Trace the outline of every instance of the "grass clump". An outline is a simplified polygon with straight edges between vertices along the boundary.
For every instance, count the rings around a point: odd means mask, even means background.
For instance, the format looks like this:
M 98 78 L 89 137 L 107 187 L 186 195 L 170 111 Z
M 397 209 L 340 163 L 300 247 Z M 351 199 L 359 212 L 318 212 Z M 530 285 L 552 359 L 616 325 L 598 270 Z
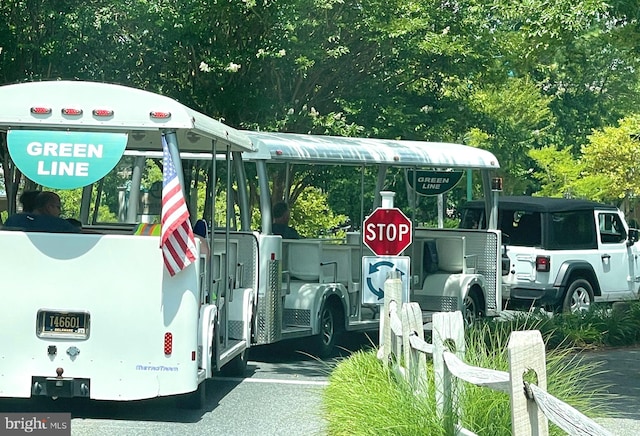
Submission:
M 620 309 L 613 308 L 607 304 L 597 304 L 589 311 L 572 314 L 554 314 L 552 317 L 549 313 L 538 310 L 527 312 L 515 312 L 498 322 L 489 319 L 479 323 L 480 327 L 486 329 L 490 337 L 496 329 L 503 330 L 507 332 L 522 330 L 540 330 L 548 349 L 565 348 L 574 348 L 582 350 L 634 345 L 640 343 L 640 302 L 625 303 Z
M 329 378 L 329 384 L 323 394 L 324 406 L 328 424 L 328 433 L 332 435 L 412 435 L 427 434 L 436 436 L 445 434 L 443 427 L 436 415 L 435 402 L 435 391 L 432 384 L 433 376 L 425 396 L 417 399 L 407 384 L 398 382 L 390 368 L 384 368 L 382 363 L 376 356 L 376 350 L 357 351 L 339 363 Z
M 611 415 L 607 400 L 611 396 L 605 392 L 606 386 L 596 384 L 597 376 L 602 374 L 601 363 L 585 360 L 570 347 L 565 346 L 549 349 L 547 344 L 546 364 L 547 378 L 547 391 L 552 395 L 575 408 L 592 419 Z M 529 320 L 522 318 L 511 323 L 486 323 L 467 330 L 467 348 L 464 361 L 470 365 L 504 371 L 509 371 L 507 346 L 510 334 L 513 330 L 534 330 L 547 322 L 545 319 Z M 509 395 L 470 384 L 464 383 L 464 392 L 461 398 L 462 422 L 464 427 L 473 430 L 476 434 L 511 435 L 511 410 Z M 550 434 L 564 435 L 565 433 L 550 422 Z
M 507 345 L 511 331 L 540 330 L 547 348 L 547 391 L 592 419 L 613 415 L 607 408 L 609 395 L 605 391 L 607 387 L 597 384 L 597 378 L 602 372 L 599 363 L 584 360 L 576 351 L 582 349 L 636 343 L 640 329 L 636 323 L 640 318 L 640 305 L 633 305 L 623 313 L 613 314 L 611 310 L 597 308 L 587 313 L 575 315 L 551 316 L 545 313 L 517 314 L 507 321 L 489 321 L 476 324 L 466 332 L 467 349 L 463 360 L 470 365 L 504 371 L 508 371 L 508 356 Z M 424 395 L 416 396 L 404 380 L 398 379 L 392 370 L 384 368 L 374 350 L 357 352 L 337 365 L 329 380 L 329 385 L 324 392 L 324 409 L 330 435 L 443 435 L 448 433 L 436 412 L 432 358 L 427 357 L 427 387 L 420 390 Z M 460 420 L 463 426 L 478 434 L 511 435 L 511 409 L 509 396 L 503 393 L 461 382 L 462 388 L 459 392 Z M 550 433 L 559 435 L 565 433 L 550 422 Z

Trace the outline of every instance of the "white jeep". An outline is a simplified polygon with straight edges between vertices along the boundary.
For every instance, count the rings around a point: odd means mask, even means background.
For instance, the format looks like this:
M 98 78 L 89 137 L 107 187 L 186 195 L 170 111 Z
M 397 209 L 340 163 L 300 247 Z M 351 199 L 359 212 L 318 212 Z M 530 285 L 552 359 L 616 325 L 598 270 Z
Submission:
M 638 299 L 640 279 L 640 268 L 638 256 L 638 230 L 629 228 L 621 211 L 615 207 L 586 200 L 519 196 L 499 198 L 498 207 L 498 229 L 502 231 L 505 259 L 503 263 L 502 298 L 506 308 L 518 308 L 536 306 L 551 309 L 557 312 L 573 312 L 589 309 L 594 302 L 612 302 Z M 460 228 L 486 228 L 484 201 L 470 201 L 464 206 Z

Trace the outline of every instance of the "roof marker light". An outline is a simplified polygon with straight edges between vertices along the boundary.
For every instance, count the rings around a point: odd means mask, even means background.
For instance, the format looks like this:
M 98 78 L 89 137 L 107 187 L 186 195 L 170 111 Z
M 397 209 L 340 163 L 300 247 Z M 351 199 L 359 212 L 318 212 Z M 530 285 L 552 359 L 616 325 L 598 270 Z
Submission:
M 92 112 L 94 116 L 99 117 L 110 117 L 114 115 L 114 111 L 113 110 L 105 109 L 94 109 Z
M 152 111 L 150 112 L 150 116 L 151 118 L 160 119 L 168 119 L 171 117 L 171 113 L 170 112 Z
M 63 115 L 78 116 L 83 114 L 83 110 L 82 109 L 72 108 L 63 108 L 61 111 Z
M 276 156 L 277 154 L 278 156 L 283 155 L 283 151 L 281 150 L 276 150 L 275 152 Z
M 52 109 L 48 107 L 31 107 L 30 112 L 33 114 L 42 114 L 40 115 L 50 114 L 52 113 Z

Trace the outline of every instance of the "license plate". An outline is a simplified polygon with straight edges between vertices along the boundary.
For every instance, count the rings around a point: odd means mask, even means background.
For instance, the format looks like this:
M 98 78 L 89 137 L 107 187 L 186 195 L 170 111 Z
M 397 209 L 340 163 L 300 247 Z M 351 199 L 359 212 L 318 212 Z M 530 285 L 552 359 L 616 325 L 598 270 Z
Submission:
M 37 333 L 39 337 L 56 337 L 79 338 L 87 338 L 89 335 L 90 316 L 88 312 L 69 312 L 45 310 L 39 310 L 37 318 Z

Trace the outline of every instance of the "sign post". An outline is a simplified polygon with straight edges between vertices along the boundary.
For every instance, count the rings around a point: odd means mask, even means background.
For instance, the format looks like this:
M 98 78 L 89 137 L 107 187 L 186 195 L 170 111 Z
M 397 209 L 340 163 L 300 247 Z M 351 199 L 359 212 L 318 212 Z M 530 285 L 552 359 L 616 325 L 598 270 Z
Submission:
M 408 257 L 398 256 L 411 244 L 413 235 L 411 220 L 407 218 L 401 210 L 393 207 L 393 192 L 384 191 L 380 193 L 382 198 L 381 206 L 365 219 L 363 223 L 363 243 L 372 250 L 376 257 L 363 257 L 363 274 L 362 278 L 363 290 L 363 304 L 372 303 L 384 304 L 384 284 L 387 279 L 395 275 L 399 275 L 401 279 L 401 292 L 404 303 L 409 301 L 409 291 L 410 263 Z M 384 317 L 381 317 L 379 344 L 383 346 Z

